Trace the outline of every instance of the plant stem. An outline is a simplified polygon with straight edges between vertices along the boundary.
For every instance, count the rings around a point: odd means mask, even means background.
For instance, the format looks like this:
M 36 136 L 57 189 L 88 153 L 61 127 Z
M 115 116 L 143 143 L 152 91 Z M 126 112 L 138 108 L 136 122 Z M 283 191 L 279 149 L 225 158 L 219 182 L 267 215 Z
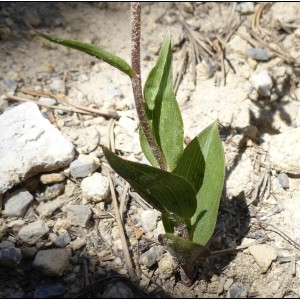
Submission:
M 168 169 L 166 161 L 155 139 L 149 124 L 146 114 L 143 101 L 141 79 L 140 56 L 140 47 L 141 25 L 141 2 L 131 2 L 131 57 L 132 69 L 136 72 L 131 78 L 134 97 L 135 104 L 138 116 L 142 130 L 147 140 L 151 150 L 161 169 L 166 170 Z

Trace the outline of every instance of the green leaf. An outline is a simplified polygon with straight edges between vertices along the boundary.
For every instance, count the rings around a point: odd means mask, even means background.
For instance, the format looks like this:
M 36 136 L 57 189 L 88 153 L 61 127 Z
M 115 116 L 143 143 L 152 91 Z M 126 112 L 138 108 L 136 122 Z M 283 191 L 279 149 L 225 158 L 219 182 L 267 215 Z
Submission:
M 85 53 L 102 60 L 111 65 L 115 67 L 124 73 L 132 77 L 135 73 L 128 63 L 119 57 L 96 46 L 95 45 L 82 42 L 75 40 L 66 39 L 53 36 L 41 33 L 35 30 L 37 34 L 50 41 L 61 45 L 78 50 Z
M 183 123 L 179 107 L 174 94 L 173 90 L 172 57 L 170 35 L 168 34 L 165 39 L 160 52 L 157 63 L 150 73 L 146 81 L 144 88 L 144 92 L 145 108 L 150 126 L 154 136 L 167 162 L 170 171 L 176 167 L 177 162 L 181 155 L 183 150 Z M 142 150 L 149 161 L 153 166 L 157 166 L 157 163 L 142 132 L 140 132 L 140 139 Z
M 184 178 L 166 171 L 143 164 L 137 163 L 122 159 L 116 155 L 107 148 L 103 146 L 103 151 L 106 158 L 111 167 L 132 186 L 134 190 L 150 204 L 155 208 L 167 216 L 170 220 L 183 221 L 189 221 L 192 216 L 194 215 L 196 207 L 196 194 L 192 185 Z
M 225 162 L 224 153 L 221 141 L 219 137 L 217 123 L 215 122 L 206 128 L 187 145 L 180 159 L 176 168 L 173 173 L 182 176 L 192 183 L 197 193 L 197 209 L 191 221 L 193 229 L 193 242 L 200 244 L 205 245 L 208 241 L 213 233 L 215 226 L 224 180 L 225 168 Z

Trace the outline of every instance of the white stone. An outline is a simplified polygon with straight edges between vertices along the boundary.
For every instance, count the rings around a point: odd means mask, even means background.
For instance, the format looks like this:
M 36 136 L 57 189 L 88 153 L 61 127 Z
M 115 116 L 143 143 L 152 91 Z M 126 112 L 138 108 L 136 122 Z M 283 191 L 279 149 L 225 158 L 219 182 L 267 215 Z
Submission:
M 84 205 L 70 205 L 67 209 L 67 218 L 70 224 L 75 226 L 86 227 L 88 221 L 90 217 L 92 212 L 90 208 L 88 206 Z
M 7 190 L 16 184 L 36 174 L 53 170 L 66 166 L 71 162 L 74 156 L 74 152 L 73 145 L 63 137 L 59 130 L 52 125 L 48 120 L 43 117 L 39 110 L 37 105 L 28 101 L 11 109 L 0 115 L 0 194 L 2 194 Z
M 4 205 L 4 209 L 3 214 L 7 216 L 14 217 L 23 217 L 29 204 L 33 201 L 33 197 L 28 191 L 24 189 L 20 189 L 11 194 L 8 198 L 4 200 L 5 204 Z
M 141 215 L 141 222 L 144 232 L 149 232 L 154 230 L 155 229 L 156 229 L 158 217 L 162 214 L 156 210 L 145 210 Z
M 44 274 L 48 276 L 62 276 L 66 271 L 69 265 L 69 259 L 71 255 L 70 251 L 62 249 L 49 249 L 47 250 L 42 250 L 38 252 L 35 258 L 33 263 L 33 267 Z
M 91 176 L 83 179 L 81 183 L 82 196 L 87 200 L 90 201 L 95 202 L 99 202 L 106 199 L 108 196 L 110 192 L 109 183 L 109 181 L 107 177 L 102 175 L 101 173 L 96 172 Z
M 260 268 L 262 273 L 266 273 L 269 268 L 272 262 L 272 261 L 276 260 L 277 256 L 276 252 L 275 251 L 271 246 L 265 245 L 253 245 L 248 248 L 249 251 Z
M 125 116 L 121 116 L 118 122 L 118 124 L 126 130 L 131 134 L 132 133 L 136 130 L 137 126 L 137 122 L 134 120 L 130 118 Z
M 81 248 L 85 245 L 86 245 L 86 239 L 80 238 L 78 236 L 75 240 L 70 242 L 70 244 L 69 244 L 71 248 L 75 251 Z
M 70 169 L 71 175 L 75 178 L 81 178 L 86 177 L 90 175 L 100 166 L 100 162 L 98 158 L 93 155 L 85 155 L 81 154 L 83 155 L 79 155 L 79 157 L 70 164 Z
M 271 91 L 273 86 L 273 82 L 269 72 L 265 71 L 260 71 L 262 72 L 255 73 L 251 76 L 250 81 L 252 86 L 257 92 L 260 96 L 267 97 L 271 95 Z
M 158 268 L 160 273 L 163 278 L 170 278 L 176 270 L 178 266 L 175 260 L 171 254 L 167 253 L 165 253 L 162 258 L 158 263 Z
M 300 128 L 294 128 L 290 130 L 272 137 L 269 147 L 269 155 L 272 168 L 285 173 L 289 173 L 299 175 L 300 173 Z
M 18 234 L 18 238 L 19 238 L 24 242 L 28 244 L 34 244 L 47 233 L 49 232 L 49 229 L 45 221 L 41 220 L 38 220 L 34 222 L 24 226 L 25 227 L 21 228 Z
M 55 105 L 57 102 L 55 99 L 47 97 L 40 97 L 39 100 L 40 103 L 47 105 Z

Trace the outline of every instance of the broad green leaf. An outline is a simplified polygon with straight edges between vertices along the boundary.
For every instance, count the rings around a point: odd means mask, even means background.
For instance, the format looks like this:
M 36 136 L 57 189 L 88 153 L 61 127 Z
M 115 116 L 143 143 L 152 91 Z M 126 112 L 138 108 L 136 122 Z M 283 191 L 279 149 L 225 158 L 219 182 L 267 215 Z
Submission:
M 170 171 L 176 167 L 177 162 L 183 151 L 183 123 L 179 107 L 174 94 L 173 90 L 172 57 L 170 35 L 168 34 L 165 39 L 160 52 L 157 63 L 150 73 L 146 81 L 144 88 L 144 93 L 145 107 L 149 123 L 155 138 L 167 162 Z M 157 166 L 156 161 L 142 132 L 140 132 L 140 138 L 141 146 L 146 157 L 153 166 Z
M 188 144 L 184 150 L 182 155 L 174 172 L 176 174 L 182 176 L 192 183 L 197 193 L 197 209 L 191 221 L 193 228 L 193 241 L 204 246 L 208 241 L 213 233 L 215 226 L 224 180 L 225 166 L 225 161 L 223 147 L 218 132 L 217 123 L 213 123 L 205 129 Z
M 136 192 L 155 208 L 160 211 L 172 220 L 187 222 L 195 214 L 196 205 L 196 194 L 192 185 L 184 178 L 166 171 L 143 164 L 121 159 L 107 148 L 103 146 L 103 151 L 108 162 L 112 168 L 132 186 Z
M 102 60 L 111 65 L 115 67 L 124 73 L 132 77 L 135 73 L 128 63 L 119 57 L 96 46 L 95 45 L 82 42 L 76 40 L 66 39 L 45 34 L 35 31 L 39 35 L 52 42 L 71 48 L 78 50 L 85 53 Z
M 184 270 L 189 279 L 194 280 L 195 272 L 201 260 L 206 258 L 210 256 L 210 252 L 207 248 L 203 246 L 174 235 L 175 234 L 167 233 L 166 234 L 159 236 L 164 245 L 173 256 L 177 259 Z

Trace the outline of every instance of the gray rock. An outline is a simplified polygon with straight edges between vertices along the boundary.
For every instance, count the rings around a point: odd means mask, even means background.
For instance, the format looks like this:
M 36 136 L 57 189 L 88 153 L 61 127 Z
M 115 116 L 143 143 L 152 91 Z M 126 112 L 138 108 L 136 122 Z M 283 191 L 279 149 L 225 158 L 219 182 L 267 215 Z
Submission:
M 5 242 L 0 243 L 0 265 L 12 268 L 18 265 L 19 265 L 20 262 L 22 258 L 21 250 L 15 247 L 13 243 L 7 241 L 3 241 Z
M 155 263 L 160 260 L 164 250 L 164 247 L 159 245 L 155 245 L 157 246 L 154 246 L 140 256 L 139 263 L 147 267 L 150 267 Z
M 33 263 L 34 268 L 46 275 L 49 276 L 55 277 L 56 276 L 62 276 L 65 272 L 67 269 L 69 265 L 69 259 L 71 255 L 70 251 L 63 249 L 49 249 L 47 250 L 42 250 L 38 252 Z
M 100 173 L 95 172 L 92 176 L 83 179 L 81 183 L 82 196 L 87 200 L 90 201 L 95 202 L 99 202 L 106 199 L 108 196 L 110 192 L 109 183 L 108 178 Z
M 49 298 L 57 298 L 63 296 L 63 295 L 65 292 L 65 288 L 62 284 L 58 283 L 54 283 L 50 284 L 47 284 L 41 285 L 37 287 L 34 294 L 34 298 L 40 298 L 44 299 Z
M 133 290 L 127 285 L 121 281 L 117 281 L 117 282 L 110 284 L 108 288 L 106 289 L 102 295 L 102 298 L 114 299 L 119 298 L 126 298 L 130 299 L 136 298 L 136 296 Z
M 160 212 L 159 212 L 156 210 L 145 210 L 141 215 L 141 223 L 143 228 L 145 232 L 154 231 L 152 230 L 156 229 L 158 218 L 160 216 Z
M 64 198 L 59 197 L 55 199 L 47 202 L 42 202 L 37 206 L 36 210 L 39 215 L 39 216 L 43 217 L 47 216 L 48 217 L 50 216 L 59 208 L 65 203 L 65 198 Z
M 32 258 L 36 255 L 37 251 L 38 251 L 36 247 L 24 247 L 21 249 L 22 257 L 27 258 Z
M 57 247 L 62 248 L 69 244 L 71 241 L 71 239 L 68 233 L 62 233 L 62 234 L 58 236 L 54 242 L 54 243 Z
M 269 148 L 269 154 L 271 166 L 275 169 L 282 172 L 287 173 L 298 175 L 300 174 L 300 142 L 299 144 L 300 136 L 300 128 L 294 128 L 290 130 L 272 137 Z
M 7 198 L 3 201 L 5 201 L 3 214 L 7 216 L 14 217 L 23 217 L 29 204 L 33 201 L 33 197 L 27 190 L 23 189 L 19 189 L 13 193 Z
M 9 90 L 7 91 L 14 92 L 15 92 L 18 86 L 17 82 L 15 80 L 5 79 L 4 78 L 4 83 L 6 87 Z
M 269 268 L 272 262 L 272 261 L 276 260 L 277 256 L 276 252 L 275 251 L 271 246 L 265 245 L 253 245 L 248 248 L 249 251 L 260 268 L 262 273 L 266 273 Z
M 283 173 L 280 173 L 278 176 L 278 180 L 279 184 L 283 187 L 281 188 L 288 189 L 289 187 L 289 176 L 288 178 L 287 174 Z
M 62 136 L 59 130 L 52 125 L 48 120 L 43 117 L 39 110 L 37 104 L 28 102 L 17 106 L 3 113 L 0 117 L 0 194 L 2 194 L 7 190 L 16 184 L 36 174 L 53 170 L 66 166 L 71 162 L 74 156 L 74 152 L 73 145 Z
M 34 244 L 47 233 L 49 232 L 49 229 L 45 221 L 41 220 L 38 220 L 34 222 L 24 226 L 25 227 L 21 228 L 18 234 L 18 238 L 19 238 L 24 242 L 31 245 Z
M 75 160 L 70 164 L 70 169 L 71 175 L 75 178 L 82 178 L 86 177 L 90 175 L 96 170 L 97 170 L 100 165 L 99 159 L 96 157 L 92 155 L 84 155 L 82 154 Z
M 253 59 L 257 61 L 268 61 L 270 59 L 270 55 L 269 53 L 266 49 L 260 48 L 250 48 L 246 50 L 246 55 L 252 59 Z
M 236 282 L 231 286 L 231 288 L 229 290 L 229 298 L 247 298 L 248 293 L 247 289 L 242 283 Z
M 73 225 L 82 227 L 86 227 L 88 221 L 91 215 L 91 210 L 88 206 L 84 205 L 72 205 L 67 208 L 67 218 L 70 224 Z

